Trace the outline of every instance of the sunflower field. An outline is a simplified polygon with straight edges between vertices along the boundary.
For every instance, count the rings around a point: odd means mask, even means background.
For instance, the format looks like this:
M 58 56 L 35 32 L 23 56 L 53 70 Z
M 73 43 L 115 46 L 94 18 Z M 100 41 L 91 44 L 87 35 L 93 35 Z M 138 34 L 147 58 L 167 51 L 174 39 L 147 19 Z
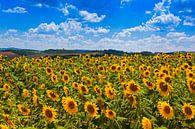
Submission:
M 84 55 L 76 56 L 66 59 L 59 57 L 54 58 L 48 57 L 32 58 L 20 57 L 9 59 L 0 55 L 0 129 L 143 129 L 195 129 L 195 55 L 188 53 L 184 54 L 176 53 L 172 55 L 158 54 L 153 56 L 131 55 L 116 56 L 114 55 L 106 55 L 99 57 L 95 57 L 88 55 Z

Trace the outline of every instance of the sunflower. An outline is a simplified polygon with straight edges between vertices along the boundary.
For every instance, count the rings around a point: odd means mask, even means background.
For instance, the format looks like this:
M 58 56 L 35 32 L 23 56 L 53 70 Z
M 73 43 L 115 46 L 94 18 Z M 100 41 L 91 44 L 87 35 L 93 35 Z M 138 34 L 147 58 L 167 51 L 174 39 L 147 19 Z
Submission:
M 102 93 L 102 92 L 99 86 L 95 85 L 97 86 L 94 86 L 94 90 L 97 94 L 101 95 Z
M 65 98 L 64 96 L 62 99 L 62 103 L 64 110 L 70 114 L 74 114 L 78 112 L 78 106 L 74 99 L 73 99 L 69 97 Z
M 161 96 L 169 96 L 170 93 L 172 89 L 172 86 L 164 81 L 165 80 L 159 79 L 157 82 L 157 89 Z
M 8 129 L 10 128 L 6 125 L 2 125 L 1 123 L 0 128 L 1 129 Z
M 195 114 L 195 110 L 194 106 L 193 106 L 189 104 L 186 104 L 186 103 L 182 106 L 182 110 L 184 114 L 187 118 L 188 119 L 190 119 L 194 118 Z
M 105 92 L 106 96 L 110 99 L 112 99 L 116 96 L 116 92 L 115 89 L 110 86 L 106 86 L 105 88 Z
M 187 85 L 189 89 L 192 94 L 195 94 L 195 79 L 188 79 L 187 81 Z
M 134 80 L 132 80 L 128 82 L 128 84 L 127 91 L 128 89 L 131 94 L 136 94 L 140 91 L 141 87 L 140 86 L 136 84 Z
M 77 82 L 73 82 L 72 85 L 73 88 L 77 90 L 79 89 L 79 84 Z
M 87 87 L 81 84 L 79 86 L 79 91 L 82 93 L 88 94 L 89 90 Z
M 115 64 L 111 65 L 110 68 L 111 72 L 116 72 L 117 70 L 117 65 Z
M 155 83 L 153 83 L 148 80 L 144 78 L 143 79 L 144 85 L 147 86 L 148 89 L 151 90 L 153 89 L 155 85 L 153 84 Z
M 58 72 L 62 75 L 63 75 L 67 72 L 65 70 L 61 70 Z
M 54 101 L 57 101 L 59 97 L 59 95 L 55 93 L 51 90 L 47 90 L 47 96 Z
M 64 83 L 68 83 L 70 80 L 70 76 L 67 74 L 63 74 L 62 79 L 62 80 Z
M 55 120 L 57 113 L 56 113 L 54 108 L 48 107 L 43 107 L 43 110 L 42 111 L 47 121 L 51 123 L 52 122 Z
M 85 112 L 87 112 L 90 117 L 93 117 L 97 116 L 97 112 L 98 108 L 97 105 L 89 101 L 85 102 L 84 108 Z
M 45 89 L 45 84 L 43 82 L 40 86 L 41 89 Z
M 163 78 L 163 80 L 167 83 L 171 84 L 172 80 L 172 76 L 168 75 L 165 75 Z
M 142 120 L 142 128 L 145 129 L 152 129 L 152 125 L 151 120 L 145 117 L 143 117 Z
M 29 93 L 30 92 L 26 89 L 23 89 L 23 97 L 28 97 Z
M 160 113 L 160 115 L 166 119 L 172 119 L 174 115 L 173 108 L 166 102 L 160 102 L 162 101 L 158 102 L 158 103 L 157 107 Z
M 148 69 L 143 72 L 144 77 L 146 77 L 150 76 L 150 71 Z
M 51 75 L 53 72 L 53 71 L 50 67 L 46 67 L 46 73 L 47 75 Z
M 82 73 L 80 69 L 81 68 L 74 68 L 74 73 L 77 75 L 81 75 Z
M 33 76 L 33 82 L 38 83 L 38 77 L 37 76 Z
M 106 109 L 105 114 L 106 117 L 110 119 L 115 119 L 116 117 L 116 112 L 114 112 L 114 111 L 110 109 Z
M 69 94 L 69 90 L 68 87 L 64 86 L 63 90 L 64 88 L 64 92 L 67 96 Z
M 9 91 L 10 89 L 10 87 L 6 82 L 3 86 L 4 91 Z
M 57 75 L 53 74 L 52 73 L 51 78 L 52 82 L 57 83 L 58 82 Z
M 27 116 L 30 112 L 30 109 L 26 107 L 22 106 L 24 105 L 19 104 L 17 105 L 18 109 L 22 114 L 23 115 Z
M 194 73 L 190 70 L 186 71 L 186 78 L 188 79 L 192 79 L 194 77 Z

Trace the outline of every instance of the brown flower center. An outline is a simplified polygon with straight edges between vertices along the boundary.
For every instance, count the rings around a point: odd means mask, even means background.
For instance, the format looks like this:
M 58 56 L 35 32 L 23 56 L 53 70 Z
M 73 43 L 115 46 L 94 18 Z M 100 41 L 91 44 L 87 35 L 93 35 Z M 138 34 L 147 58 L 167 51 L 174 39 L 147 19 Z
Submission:
M 75 106 L 74 102 L 70 101 L 68 104 L 68 106 L 70 109 L 74 109 L 75 107 Z
M 130 88 L 132 91 L 137 91 L 138 89 L 137 85 L 133 84 L 132 85 L 131 83 Z
M 164 108 L 164 112 L 167 114 L 168 114 L 172 111 L 171 110 L 169 106 L 165 106 Z
M 87 107 L 87 111 L 90 113 L 94 113 L 95 111 L 94 107 L 92 105 L 88 105 Z
M 166 92 L 168 90 L 168 86 L 162 82 L 160 84 L 160 89 L 164 92 Z
M 45 110 L 45 114 L 48 118 L 52 118 L 53 116 L 53 114 L 51 110 L 47 109 Z
M 192 113 L 192 109 L 189 107 L 185 107 L 185 112 L 187 115 L 191 115 Z

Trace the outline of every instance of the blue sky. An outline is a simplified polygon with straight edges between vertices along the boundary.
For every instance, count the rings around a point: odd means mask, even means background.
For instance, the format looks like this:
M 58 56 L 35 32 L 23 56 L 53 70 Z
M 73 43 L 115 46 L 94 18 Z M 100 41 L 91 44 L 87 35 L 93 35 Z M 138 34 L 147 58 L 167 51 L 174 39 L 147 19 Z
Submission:
M 114 0 L 110 1 L 106 0 L 29 0 L 0 0 L 0 47 L 3 48 L 9 47 L 26 48 L 42 50 L 45 49 L 63 49 L 61 48 L 70 49 L 88 49 L 93 50 L 114 49 L 132 52 L 137 51 L 166 51 L 164 52 L 173 51 L 179 51 L 183 50 L 188 51 L 195 51 L 195 0 Z

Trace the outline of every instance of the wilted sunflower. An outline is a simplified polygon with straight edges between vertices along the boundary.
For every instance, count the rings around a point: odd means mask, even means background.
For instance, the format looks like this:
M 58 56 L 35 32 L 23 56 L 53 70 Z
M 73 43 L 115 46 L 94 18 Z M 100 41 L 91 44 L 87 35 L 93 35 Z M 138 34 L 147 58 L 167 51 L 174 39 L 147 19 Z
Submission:
M 26 107 L 21 104 L 19 104 L 17 105 L 18 109 L 22 114 L 23 115 L 27 116 L 30 112 L 30 109 Z
M 128 89 L 131 94 L 137 94 L 140 90 L 141 88 L 138 84 L 134 83 L 136 82 L 132 80 L 128 82 L 128 84 L 127 91 Z
M 65 98 L 63 96 L 62 103 L 64 110 L 70 114 L 74 114 L 78 112 L 78 108 L 77 104 L 75 100 L 69 97 Z
M 187 119 L 191 119 L 194 118 L 195 114 L 195 107 L 189 104 L 185 103 L 182 107 L 182 110 L 184 114 L 187 118 Z
M 170 93 L 172 89 L 172 86 L 164 81 L 165 80 L 160 79 L 158 80 L 157 81 L 157 89 L 161 96 L 168 96 Z
M 105 116 L 110 119 L 115 119 L 116 117 L 116 112 L 112 111 L 114 110 L 108 109 L 105 111 Z
M 110 86 L 106 86 L 105 89 L 105 94 L 109 99 L 113 99 L 116 95 L 116 93 L 115 89 Z
M 0 128 L 1 129 L 8 129 L 10 128 L 6 125 L 2 125 L 1 123 Z
M 6 82 L 3 86 L 4 91 L 9 91 L 10 89 L 10 87 Z
M 68 83 L 70 80 L 70 76 L 67 74 L 63 74 L 62 79 L 62 80 L 64 83 Z
M 26 89 L 23 89 L 23 97 L 28 97 L 29 93 L 30 92 Z
M 151 90 L 153 89 L 155 85 L 153 85 L 155 84 L 150 81 L 144 78 L 143 79 L 144 85 L 147 86 L 148 89 Z
M 97 105 L 89 101 L 85 102 L 84 108 L 85 112 L 87 112 L 90 117 L 93 117 L 97 116 L 97 112 L 98 108 Z
M 54 109 L 55 108 L 47 107 L 43 107 L 43 110 L 42 111 L 47 121 L 51 123 L 52 122 L 55 120 L 57 114 Z
M 187 81 L 187 85 L 189 89 L 192 94 L 195 94 L 195 79 L 188 79 Z
M 173 108 L 166 102 L 158 102 L 158 103 L 157 107 L 162 117 L 164 117 L 166 119 L 172 119 L 174 115 Z
M 59 95 L 55 93 L 51 90 L 47 90 L 47 96 L 54 101 L 57 101 L 59 97 Z
M 145 129 L 152 129 L 152 125 L 151 120 L 145 117 L 143 117 L 142 120 L 142 128 Z
M 46 73 L 47 75 L 51 75 L 53 72 L 53 71 L 50 67 L 46 67 Z

